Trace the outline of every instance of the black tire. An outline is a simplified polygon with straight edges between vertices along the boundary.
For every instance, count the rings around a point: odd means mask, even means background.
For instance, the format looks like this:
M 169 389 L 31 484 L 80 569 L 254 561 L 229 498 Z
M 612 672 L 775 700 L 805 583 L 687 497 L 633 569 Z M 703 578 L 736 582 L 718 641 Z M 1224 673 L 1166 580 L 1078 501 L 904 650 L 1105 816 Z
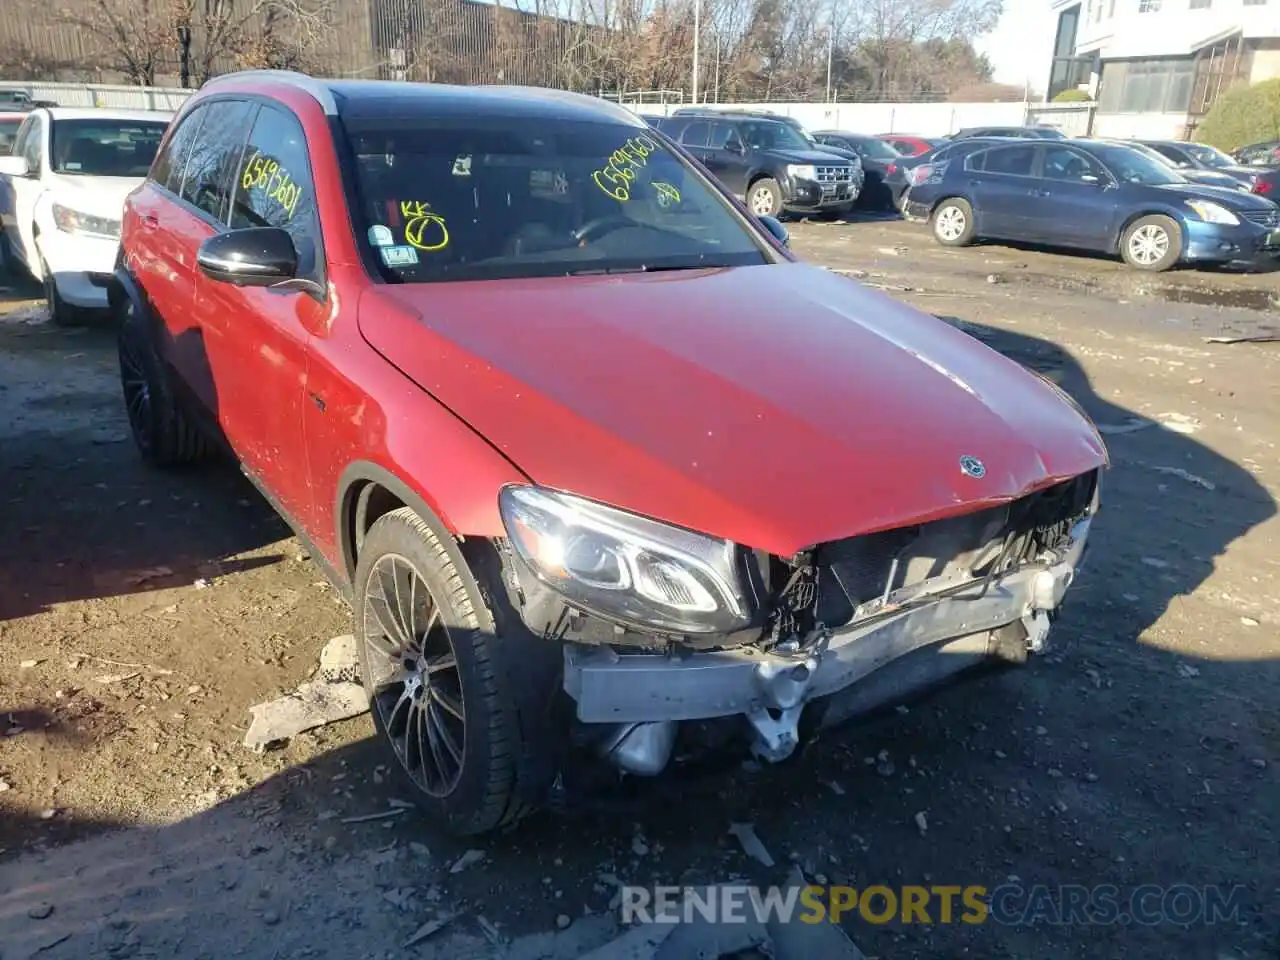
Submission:
M 81 323 L 83 319 L 82 311 L 66 302 L 58 292 L 55 279 L 43 256 L 40 256 L 40 266 L 42 277 L 42 283 L 48 308 L 50 321 L 57 326 L 64 327 L 75 326 Z
M 931 228 L 937 242 L 945 246 L 958 247 L 970 245 L 975 239 L 975 224 L 971 205 L 963 198 L 947 198 L 939 203 L 934 209 L 930 219 Z
M 162 361 L 157 353 L 145 324 L 137 314 L 131 301 L 126 299 L 120 308 L 121 318 L 118 336 L 118 347 L 122 392 L 134 441 L 144 460 L 153 466 L 166 467 L 196 462 L 208 458 L 213 452 L 212 446 L 177 403 Z
M 1126 227 L 1121 236 L 1119 253 L 1128 266 L 1146 272 L 1164 272 L 1175 266 L 1181 258 L 1183 249 L 1182 231 L 1178 223 L 1170 217 L 1156 214 L 1141 217 Z
M 766 177 L 753 182 L 747 191 L 746 204 L 751 212 L 758 216 L 771 216 L 776 217 L 783 211 L 783 197 L 781 187 L 775 179 Z
M 517 689 L 516 675 L 506 668 L 492 613 L 460 553 L 408 507 L 382 515 L 370 529 L 362 545 L 353 585 L 354 634 L 357 639 L 362 677 L 380 742 L 391 758 L 391 764 L 415 799 L 431 817 L 457 835 L 479 835 L 515 824 L 535 809 L 522 788 L 521 775 L 536 745 L 523 731 L 521 701 L 529 692 Z M 406 562 L 425 587 L 436 617 L 403 608 L 403 591 L 393 614 L 390 603 L 382 604 L 386 583 L 401 584 L 399 571 Z M 411 690 L 409 682 L 383 672 L 403 662 L 406 675 L 414 674 L 410 662 L 418 666 L 437 664 Z M 396 625 L 411 624 L 400 634 L 413 634 L 417 646 L 406 661 L 394 650 Z M 430 711 L 441 695 L 451 698 L 462 714 L 437 712 L 434 724 L 449 723 L 448 745 L 440 725 L 434 725 Z M 443 757 L 450 765 L 450 777 L 429 774 L 428 762 L 439 772 Z M 412 623 L 434 624 L 419 636 Z M 388 630 L 385 615 L 400 617 Z M 415 732 L 411 724 L 414 717 L 419 725 Z

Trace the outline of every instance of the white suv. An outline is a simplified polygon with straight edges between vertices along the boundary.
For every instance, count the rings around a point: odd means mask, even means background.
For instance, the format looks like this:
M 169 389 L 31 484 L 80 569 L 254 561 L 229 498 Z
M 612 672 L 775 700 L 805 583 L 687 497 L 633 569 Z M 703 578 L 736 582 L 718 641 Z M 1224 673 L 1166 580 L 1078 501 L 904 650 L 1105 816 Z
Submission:
M 60 323 L 72 322 L 79 308 L 107 308 L 107 286 L 115 266 L 124 198 L 145 178 L 172 114 L 165 112 L 59 108 L 33 109 L 18 131 L 9 156 L 0 157 L 0 205 L 9 251 L 44 286 L 52 321 Z

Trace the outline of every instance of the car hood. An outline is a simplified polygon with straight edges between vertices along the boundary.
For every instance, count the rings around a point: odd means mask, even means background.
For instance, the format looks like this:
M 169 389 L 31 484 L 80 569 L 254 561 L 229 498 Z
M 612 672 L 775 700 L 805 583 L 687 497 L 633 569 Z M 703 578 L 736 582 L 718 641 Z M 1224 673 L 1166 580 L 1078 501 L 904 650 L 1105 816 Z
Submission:
M 1201 199 L 1218 203 L 1234 211 L 1271 210 L 1274 206 L 1272 202 L 1264 198 L 1231 186 L 1216 186 L 1199 183 L 1176 183 L 1167 185 L 1149 186 L 1144 188 L 1171 199 L 1170 194 L 1183 199 Z
M 834 155 L 850 161 L 861 163 L 861 158 L 859 154 L 854 151 L 849 149 L 828 144 L 824 144 L 820 146 L 819 152 Z
M 1243 178 L 1222 172 L 1199 169 L 1180 169 L 1179 173 L 1191 182 L 1200 184 L 1225 187 L 1238 190 L 1245 186 Z
M 54 201 L 88 214 L 118 220 L 122 217 L 125 200 L 129 193 L 145 181 L 142 177 L 114 177 L 51 175 L 47 182 Z
M 850 162 L 843 157 L 833 152 L 810 150 L 787 150 L 771 148 L 765 151 L 787 163 L 818 165 L 846 164 Z
M 1104 464 L 1106 450 L 1096 430 L 1055 388 L 958 329 L 833 273 L 800 262 L 745 268 L 637 275 L 382 286 L 366 295 L 359 308 L 360 329 L 372 347 L 481 434 L 535 482 L 785 556 L 822 541 L 944 517 L 1016 497 Z M 969 455 L 985 462 L 985 477 L 966 476 L 959 463 Z

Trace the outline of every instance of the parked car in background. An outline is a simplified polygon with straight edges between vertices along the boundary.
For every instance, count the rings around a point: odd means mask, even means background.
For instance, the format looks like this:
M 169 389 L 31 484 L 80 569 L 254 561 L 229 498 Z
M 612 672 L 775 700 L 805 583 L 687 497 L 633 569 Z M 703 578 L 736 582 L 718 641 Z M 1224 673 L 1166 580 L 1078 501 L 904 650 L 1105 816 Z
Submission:
M 860 164 L 812 145 L 789 124 L 777 120 L 724 114 L 689 113 L 668 117 L 659 129 L 691 153 L 733 193 L 743 198 L 749 209 L 756 215 L 778 216 L 783 211 L 841 216 L 851 211 L 862 189 L 864 173 Z
M 661 115 L 643 114 L 638 114 L 639 118 L 652 128 L 659 128 L 665 117 Z
M 996 137 L 1046 139 L 1067 139 L 1066 134 L 1057 128 L 1046 126 L 989 126 L 983 127 L 964 128 L 951 135 L 950 139 L 955 140 L 967 139 L 974 137 Z
M 1252 191 L 1252 183 L 1218 170 L 1202 168 L 1186 164 L 1181 165 L 1165 153 L 1154 148 L 1145 142 L 1104 138 L 1096 138 L 1101 142 L 1107 142 L 1137 150 L 1154 161 L 1167 167 L 1187 181 L 1207 185 L 1247 191 Z
M 1260 168 L 1240 164 L 1235 158 L 1209 145 L 1189 142 L 1161 140 L 1141 140 L 1142 144 L 1160 153 L 1185 174 L 1191 171 L 1208 172 L 1229 176 L 1244 184 L 1246 188 L 1265 195 L 1274 193 L 1265 177 L 1261 181 L 1260 189 Z M 1199 182 L 1205 182 L 1198 177 L 1188 177 Z
M 911 135 L 895 134 L 881 134 L 876 136 L 903 156 L 918 156 L 929 152 L 947 142 L 946 138 L 928 138 Z
M 896 209 L 900 198 L 906 187 L 905 177 L 899 164 L 903 157 L 885 142 L 876 137 L 841 131 L 814 131 L 813 137 L 821 149 L 836 147 L 855 153 L 859 157 L 865 176 L 865 182 L 859 198 L 859 205 L 872 209 Z
M 1258 265 L 1280 256 L 1280 207 L 1268 200 L 1240 190 L 1189 183 L 1174 170 L 1129 147 L 1101 141 L 1075 140 L 1051 143 L 996 143 L 916 170 L 904 209 L 910 218 L 928 220 L 939 243 L 956 247 L 984 238 L 1042 243 L 1121 255 L 1130 266 L 1145 271 L 1165 271 L 1180 263 L 1239 263 Z
M 711 105 L 692 107 L 681 107 L 674 110 L 672 116 L 689 116 L 693 115 L 712 116 L 732 116 L 777 121 L 789 126 L 806 141 L 811 148 L 817 149 L 843 157 L 852 161 L 859 161 L 859 156 L 856 152 L 838 147 L 822 148 L 817 142 L 813 134 L 796 118 L 767 111 Z
M 1099 432 L 1059 387 L 933 316 L 790 255 L 777 239 L 780 224 L 744 215 L 725 191 L 628 112 L 595 97 L 533 89 L 318 80 L 274 72 L 216 76 L 185 104 L 146 183 L 127 199 L 117 297 L 124 404 L 140 454 L 157 466 L 193 461 L 224 443 L 353 607 L 353 631 L 378 740 L 432 826 L 472 835 L 510 826 L 601 763 L 610 775 L 655 776 L 686 758 L 729 754 L 782 763 L 815 733 L 985 663 L 1015 665 L 1044 652 L 1084 554 L 1109 457 Z
M 9 155 L 18 131 L 30 111 L 0 108 L 0 156 Z
M 36 108 L 28 114 L 18 132 L 10 156 L 0 157 L 0 177 L 5 181 L 4 226 L 9 252 L 43 286 L 54 323 L 73 322 L 82 308 L 107 308 L 107 286 L 114 271 L 124 197 L 144 180 L 172 114 L 161 112 L 102 109 Z
M 1233 156 L 1236 161 L 1243 165 L 1249 166 L 1280 167 L 1280 140 L 1274 140 L 1246 146 L 1235 152 Z

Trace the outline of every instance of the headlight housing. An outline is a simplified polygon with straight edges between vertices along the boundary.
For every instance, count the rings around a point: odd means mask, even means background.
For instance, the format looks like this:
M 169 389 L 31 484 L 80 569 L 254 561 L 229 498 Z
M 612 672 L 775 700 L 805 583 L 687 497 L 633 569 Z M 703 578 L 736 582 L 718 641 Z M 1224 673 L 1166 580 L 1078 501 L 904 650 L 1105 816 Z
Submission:
M 1239 225 L 1240 220 L 1232 211 L 1221 205 L 1210 201 L 1194 199 L 1185 200 L 1186 205 L 1205 222 L 1209 223 L 1234 226 Z
M 749 601 L 742 590 L 737 545 L 559 492 L 539 487 L 511 485 L 500 491 L 499 502 L 502 519 L 514 550 L 536 576 L 576 606 L 613 622 L 651 632 L 686 634 L 730 633 L 750 623 Z
M 793 165 L 787 165 L 788 174 L 793 178 L 815 181 L 817 180 L 817 173 L 814 165 Z
M 54 202 L 52 206 L 52 217 L 57 228 L 65 233 L 119 240 L 121 224 L 119 220 L 90 215 Z

